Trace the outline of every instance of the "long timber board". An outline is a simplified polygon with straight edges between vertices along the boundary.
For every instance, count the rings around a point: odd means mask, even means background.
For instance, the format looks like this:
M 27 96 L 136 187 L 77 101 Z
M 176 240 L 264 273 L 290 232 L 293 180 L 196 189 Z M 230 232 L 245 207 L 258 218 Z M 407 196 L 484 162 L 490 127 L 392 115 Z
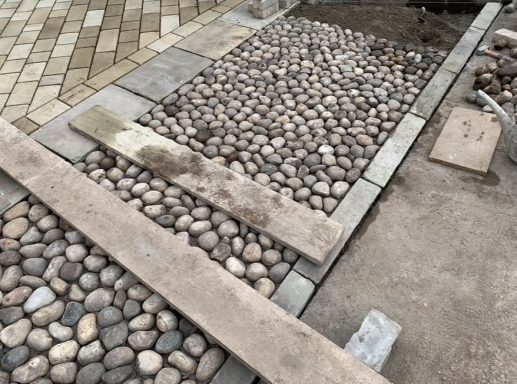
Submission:
M 209 335 L 268 383 L 284 384 L 388 384 L 387 380 L 363 364 L 299 320 L 262 296 L 209 259 L 203 251 L 188 245 L 98 185 L 60 158 L 24 134 L 4 120 L 0 118 L 0 168 L 37 197 L 53 211 L 103 250 L 123 267 L 131 272 L 148 287 L 164 297 L 168 303 Z
M 183 189 L 295 251 L 308 260 L 321 265 L 337 243 L 343 230 L 342 225 L 295 202 L 229 169 L 206 158 L 202 154 L 194 152 L 186 146 L 178 144 L 100 106 L 94 106 L 68 123 L 72 128 L 148 170 Z

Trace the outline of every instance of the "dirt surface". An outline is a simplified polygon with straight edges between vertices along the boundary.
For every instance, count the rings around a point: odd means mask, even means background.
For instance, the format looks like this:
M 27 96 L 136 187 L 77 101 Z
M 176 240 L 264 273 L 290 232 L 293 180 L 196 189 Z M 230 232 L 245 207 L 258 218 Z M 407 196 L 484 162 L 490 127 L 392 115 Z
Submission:
M 348 5 L 308 5 L 302 4 L 291 11 L 288 15 L 334 24 L 350 29 L 355 32 L 362 32 L 366 34 L 372 34 L 379 38 L 384 38 L 402 43 L 411 43 L 417 45 L 431 46 L 440 49 L 450 50 L 476 17 L 476 14 L 452 14 L 442 13 L 438 14 L 426 12 L 423 23 L 418 18 L 421 14 L 420 10 L 416 8 Z

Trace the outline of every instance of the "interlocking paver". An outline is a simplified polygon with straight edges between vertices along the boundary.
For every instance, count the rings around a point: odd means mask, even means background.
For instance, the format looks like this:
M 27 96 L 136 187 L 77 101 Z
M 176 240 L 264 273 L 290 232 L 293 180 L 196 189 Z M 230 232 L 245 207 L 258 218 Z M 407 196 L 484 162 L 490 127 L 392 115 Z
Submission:
M 28 112 L 31 112 L 36 109 L 50 101 L 58 97 L 60 89 L 60 85 L 49 85 L 47 86 L 42 86 L 38 87 L 35 93 L 31 103 L 28 109 Z
M 30 81 L 35 81 L 40 80 L 40 79 L 42 75 L 46 64 L 44 63 L 35 63 L 31 64 L 28 64 L 24 66 L 23 71 L 22 71 L 18 80 L 19 82 Z

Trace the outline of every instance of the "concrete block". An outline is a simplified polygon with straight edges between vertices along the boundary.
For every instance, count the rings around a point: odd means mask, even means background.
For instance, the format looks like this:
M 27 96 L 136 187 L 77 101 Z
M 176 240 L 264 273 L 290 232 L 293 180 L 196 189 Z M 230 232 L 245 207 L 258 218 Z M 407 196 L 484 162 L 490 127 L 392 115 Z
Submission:
M 1 170 L 0 171 L 0 215 L 1 215 L 10 208 L 28 196 L 29 192 L 23 187 L 10 177 Z
M 390 354 L 392 347 L 401 331 L 401 326 L 379 311 L 372 309 L 365 318 L 358 332 L 354 334 L 346 345 L 344 350 L 350 353 L 365 364 L 376 371 L 380 373 Z
M 254 373 L 246 367 L 235 358 L 232 355 L 223 365 L 209 384 L 251 384 L 255 381 L 256 377 L 255 373 Z
M 315 285 L 311 281 L 292 270 L 285 278 L 271 298 L 272 301 L 291 314 L 297 317 L 299 317 L 311 298 L 315 289 Z
M 452 84 L 456 76 L 456 73 L 451 72 L 441 67 L 435 74 L 413 104 L 409 112 L 417 115 L 427 120 L 429 120 Z
M 511 30 L 505 29 L 500 29 L 493 33 L 492 41 L 495 41 L 502 38 L 507 40 L 508 42 L 508 46 L 511 48 L 517 47 L 517 32 Z
M 490 26 L 493 21 L 500 11 L 502 7 L 501 3 L 490 2 L 486 4 L 471 25 L 472 26 L 483 30 L 487 30 Z
M 252 15 L 253 9 L 253 1 L 248 2 L 244 2 L 239 5 L 221 16 L 220 19 L 221 20 L 234 24 L 240 25 L 258 30 L 263 28 L 270 23 L 280 16 L 284 14 L 288 10 L 282 10 L 270 16 L 263 19 L 256 18 Z
M 274 14 L 279 11 L 279 4 L 275 4 L 265 9 L 253 9 L 252 14 L 256 17 L 262 19 L 268 18 Z
M 381 190 L 379 186 L 360 178 L 355 183 L 347 194 L 335 210 L 331 216 L 332 219 L 340 223 L 344 226 L 344 230 L 339 240 L 334 248 L 330 253 L 323 264 L 319 266 L 305 259 L 300 258 L 293 269 L 317 284 L 323 279 L 337 258 L 341 253 L 342 249 L 354 231 L 375 201 Z
M 73 163 L 83 160 L 86 155 L 96 149 L 98 144 L 69 128 L 68 124 L 71 120 L 85 111 L 95 105 L 100 105 L 125 117 L 132 120 L 136 119 L 150 110 L 157 104 L 114 85 L 109 85 L 75 106 L 43 126 L 31 135 L 31 137 L 56 153 Z
M 256 10 L 264 10 L 276 5 L 278 5 L 278 0 L 253 0 L 253 8 Z
M 175 46 L 181 49 L 216 60 L 218 60 L 242 42 L 252 36 L 257 30 L 248 28 L 216 19 L 212 22 L 208 24 L 179 42 Z
M 475 28 L 469 27 L 454 48 L 449 54 L 440 68 L 459 74 L 481 40 L 485 32 L 482 30 Z
M 206 58 L 177 48 L 171 47 L 150 60 L 143 65 L 127 74 L 117 81 L 115 84 L 132 92 L 142 96 L 157 103 L 181 86 L 192 79 L 200 72 L 207 67 L 211 65 L 213 61 Z
M 399 123 L 393 134 L 389 137 L 375 156 L 373 160 L 368 166 L 362 177 L 367 180 L 383 188 L 385 187 L 414 142 L 427 121 L 408 112 Z

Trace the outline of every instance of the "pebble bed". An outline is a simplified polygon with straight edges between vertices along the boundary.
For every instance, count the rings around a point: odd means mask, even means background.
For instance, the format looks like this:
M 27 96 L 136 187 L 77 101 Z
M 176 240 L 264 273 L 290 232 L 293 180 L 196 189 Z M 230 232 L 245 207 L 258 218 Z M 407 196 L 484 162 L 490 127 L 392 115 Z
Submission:
M 171 309 L 161 296 L 155 294 L 137 281 L 133 275 L 111 261 L 98 246 L 93 246 L 80 234 L 50 212 L 47 207 L 31 197 L 7 211 L 0 220 L 0 383 L 46 383 L 111 384 L 125 383 L 132 384 L 199 384 L 209 382 L 225 360 L 225 353 L 191 324 Z
M 310 208 L 331 214 L 350 187 L 357 179 L 443 61 L 446 54 L 433 49 L 399 44 L 326 24 L 299 18 L 290 17 L 276 20 L 192 80 L 167 97 L 149 113 L 138 119 L 141 124 L 221 164 Z

